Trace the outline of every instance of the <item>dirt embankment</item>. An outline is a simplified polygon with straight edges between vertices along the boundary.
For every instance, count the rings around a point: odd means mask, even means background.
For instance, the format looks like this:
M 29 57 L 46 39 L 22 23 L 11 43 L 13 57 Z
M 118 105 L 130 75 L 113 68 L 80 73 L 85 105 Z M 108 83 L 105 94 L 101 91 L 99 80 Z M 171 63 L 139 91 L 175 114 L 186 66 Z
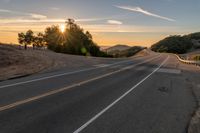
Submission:
M 38 72 L 45 69 L 53 63 L 51 59 L 50 61 L 47 56 L 41 51 L 34 50 L 27 50 L 27 51 L 20 49 L 16 46 L 4 45 L 0 45 L 0 80 L 5 80 L 11 78 L 20 77 L 18 76 L 23 76 Z
M 188 133 L 200 133 L 200 85 L 199 81 L 200 77 L 199 79 L 200 75 L 199 77 L 200 72 L 193 74 L 191 79 L 193 79 L 189 82 L 191 82 L 194 95 L 197 103 L 197 107 L 196 110 L 193 115 L 188 128 Z
M 79 56 L 56 53 L 48 50 L 35 50 L 31 49 L 25 50 L 22 48 L 17 47 L 19 46 L 6 45 L 0 44 L 0 81 L 12 78 L 29 75 L 34 73 L 38 73 L 38 72 L 51 70 L 63 68 L 72 68 L 84 66 L 91 66 L 93 65 L 107 63 L 114 60 L 123 60 L 121 59 L 110 59 L 90 57 Z

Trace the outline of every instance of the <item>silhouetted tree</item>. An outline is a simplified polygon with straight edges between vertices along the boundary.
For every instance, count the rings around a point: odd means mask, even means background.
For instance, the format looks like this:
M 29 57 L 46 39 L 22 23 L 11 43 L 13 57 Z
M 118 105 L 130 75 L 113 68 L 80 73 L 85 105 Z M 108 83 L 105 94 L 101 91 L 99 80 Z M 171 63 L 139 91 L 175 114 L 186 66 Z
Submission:
M 64 23 L 66 23 L 68 28 L 71 29 L 73 28 L 75 21 L 74 19 L 68 18 L 66 22 Z
M 25 45 L 24 46 L 26 50 L 27 48 L 26 44 L 27 45 L 25 42 L 25 34 L 23 33 L 18 33 L 18 40 L 19 44 Z
M 88 31 L 84 32 L 84 31 L 80 26 L 75 23 L 75 20 L 71 19 L 67 19 L 66 23 L 66 27 L 65 32 L 61 32 L 60 29 L 58 25 L 53 25 L 49 27 L 48 26 L 45 30 L 44 36 L 41 32 L 37 36 L 33 37 L 33 32 L 29 30 L 26 34 L 22 33 L 20 33 L 18 34 L 19 38 L 18 38 L 20 43 L 23 44 L 28 45 L 32 43 L 33 43 L 34 46 L 42 46 L 45 44 L 47 45 L 48 49 L 52 50 L 56 52 L 68 53 L 69 54 L 83 55 L 102 56 L 106 57 L 108 55 L 100 50 L 100 48 L 95 42 L 94 44 L 92 36 Z
M 40 47 L 40 48 L 45 46 L 46 42 L 45 44 L 44 34 L 40 32 L 35 36 L 34 35 L 33 44 L 34 46 L 39 47 Z
M 28 30 L 25 34 L 23 33 L 19 33 L 18 35 L 18 39 L 19 43 L 24 45 L 25 47 L 25 49 L 27 49 L 27 45 L 31 45 L 33 41 L 34 37 L 33 35 L 33 31 L 32 30 Z
M 58 26 L 52 25 L 54 26 L 48 27 L 46 28 L 44 36 L 44 39 L 47 44 L 48 49 L 58 52 L 61 52 L 61 43 L 62 45 L 64 41 L 63 39 L 60 31 L 59 26 Z
M 89 31 L 85 31 L 87 32 L 85 33 L 88 39 L 91 40 L 93 39 L 92 36 Z

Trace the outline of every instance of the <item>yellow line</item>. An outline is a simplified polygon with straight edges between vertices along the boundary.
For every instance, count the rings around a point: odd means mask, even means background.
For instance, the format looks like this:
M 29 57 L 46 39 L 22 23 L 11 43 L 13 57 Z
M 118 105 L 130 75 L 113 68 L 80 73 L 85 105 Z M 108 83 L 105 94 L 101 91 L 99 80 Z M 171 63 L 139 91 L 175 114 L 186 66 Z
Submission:
M 5 110 L 10 109 L 17 106 L 30 102 L 46 97 L 51 95 L 56 94 L 60 92 L 62 92 L 68 89 L 76 87 L 90 82 L 106 77 L 111 75 L 114 74 L 130 69 L 138 65 L 140 65 L 155 59 L 161 57 L 159 56 L 152 58 L 148 60 L 143 61 L 143 62 L 132 65 L 131 67 L 129 66 L 116 71 L 105 74 L 91 79 L 77 83 L 63 88 L 56 90 L 51 91 L 40 95 L 36 96 L 23 100 L 12 103 L 4 106 L 0 107 L 0 111 L 4 111 Z

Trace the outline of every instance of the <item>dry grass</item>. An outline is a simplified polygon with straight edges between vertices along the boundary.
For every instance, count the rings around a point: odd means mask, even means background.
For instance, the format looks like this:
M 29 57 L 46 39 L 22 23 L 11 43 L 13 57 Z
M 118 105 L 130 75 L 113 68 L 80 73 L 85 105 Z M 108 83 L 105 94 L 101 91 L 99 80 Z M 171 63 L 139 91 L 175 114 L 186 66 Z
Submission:
M 48 50 L 31 50 L 33 49 L 24 50 L 22 47 L 21 50 L 18 46 L 4 45 L 0 44 L 0 80 L 4 80 L 21 76 L 29 75 L 35 73 L 37 73 L 43 71 L 47 71 L 55 69 L 65 68 L 70 69 L 77 67 L 86 66 L 90 66 L 98 64 L 108 63 L 110 61 L 115 60 L 117 59 L 108 59 L 102 58 L 88 57 L 71 55 L 56 53 L 53 52 Z M 121 60 L 123 59 L 119 59 L 117 60 Z
M 46 57 L 41 55 L 42 52 L 30 50 L 24 51 L 26 50 L 21 50 L 15 46 L 5 45 L 0 45 L 0 80 L 3 80 L 20 76 L 28 75 L 34 73 L 38 72 L 45 69 L 46 68 L 53 63 L 51 60 L 46 61 L 43 57 Z

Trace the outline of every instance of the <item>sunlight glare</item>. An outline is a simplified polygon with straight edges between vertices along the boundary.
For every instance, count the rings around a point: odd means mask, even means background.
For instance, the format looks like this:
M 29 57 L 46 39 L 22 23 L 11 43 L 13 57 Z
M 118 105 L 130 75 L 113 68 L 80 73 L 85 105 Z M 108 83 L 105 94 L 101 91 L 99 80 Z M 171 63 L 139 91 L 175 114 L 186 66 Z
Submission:
M 66 28 L 64 24 L 60 25 L 60 30 L 63 34 L 65 32 L 65 28 Z

